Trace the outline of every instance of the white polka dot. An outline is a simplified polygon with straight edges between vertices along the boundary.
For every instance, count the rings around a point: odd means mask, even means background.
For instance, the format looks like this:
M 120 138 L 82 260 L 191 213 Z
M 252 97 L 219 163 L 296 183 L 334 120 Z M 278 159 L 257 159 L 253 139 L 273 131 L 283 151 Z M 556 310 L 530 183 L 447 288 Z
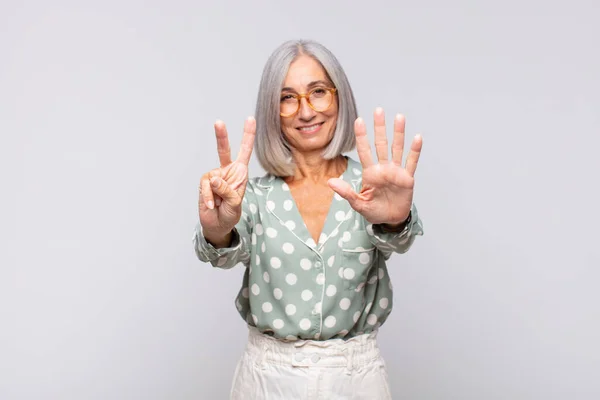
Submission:
M 269 200 L 268 202 L 267 200 L 267 209 L 271 211 L 273 211 L 275 208 L 275 204 L 274 202 Z
M 359 169 L 355 168 L 352 168 L 352 172 L 356 175 L 358 176 L 362 175 L 362 173 Z
M 364 265 L 368 264 L 370 261 L 370 255 L 367 253 L 361 253 L 359 256 L 359 262 Z
M 260 195 L 262 196 L 263 194 L 261 190 L 257 188 L 255 188 L 254 191 L 255 194 Z
M 290 189 L 287 183 L 284 182 L 282 185 L 282 190 L 285 191 L 289 191 Z
M 342 337 L 346 336 L 349 333 L 348 330 L 343 330 L 339 332 L 339 335 Z
M 340 238 L 338 241 L 338 245 L 340 248 L 344 247 L 344 243 L 343 238 Z
M 279 319 L 275 319 L 273 322 L 273 327 L 276 329 L 282 329 L 284 327 L 284 323 L 283 320 Z
M 317 245 L 316 244 L 312 238 L 309 238 L 306 242 L 306 243 L 309 247 L 313 248 Z
M 344 232 L 342 236 L 342 240 L 345 242 L 349 241 L 351 239 L 351 235 L 350 232 L 346 232 L 348 231 Z
M 289 273 L 286 277 L 286 282 L 290 285 L 295 285 L 297 282 L 297 277 L 295 274 L 291 273 Z
M 325 319 L 324 323 L 326 327 L 331 328 L 336 325 L 336 318 L 333 316 L 329 316 Z
M 251 193 L 253 193 L 254 192 L 252 188 L 249 186 L 247 186 L 247 190 Z
M 217 266 L 222 266 L 226 264 L 228 260 L 228 258 L 226 257 L 222 257 L 220 258 L 219 258 L 217 262 Z
M 295 314 L 297 310 L 295 305 L 291 304 L 289 304 L 285 307 L 285 311 L 287 315 L 291 316 Z
M 340 267 L 338 271 L 338 273 L 339 277 L 343 279 L 343 277 L 344 267 Z
M 326 294 L 331 297 L 335 295 L 337 293 L 337 289 L 335 285 L 329 285 L 326 290 Z
M 335 214 L 335 219 L 339 222 L 343 221 L 345 219 L 345 215 L 344 211 L 337 211 Z
M 314 309 L 315 313 L 321 314 L 322 312 L 322 302 L 317 302 L 315 305 Z
M 271 267 L 275 269 L 279 269 L 281 266 L 281 260 L 277 257 L 272 257 L 270 261 L 270 263 Z
M 242 291 L 242 296 L 247 299 L 248 297 L 249 299 L 249 291 L 248 287 L 244 287 Z
M 372 306 L 372 302 L 370 302 L 366 305 L 365 309 L 365 313 L 368 314 L 370 311 Z
M 263 275 L 263 278 L 267 284 L 268 283 L 270 282 L 270 276 L 268 272 L 266 270 Z
M 389 300 L 386 298 L 382 298 L 381 300 L 380 298 L 379 304 L 382 309 L 386 309 L 387 308 L 389 304 Z
M 257 208 L 255 204 L 251 203 L 249 206 L 250 210 L 252 214 L 256 214 L 257 210 Z
M 273 307 L 271 303 L 269 302 L 265 302 L 264 304 L 263 302 L 262 308 L 263 312 L 268 313 L 272 311 L 273 309 Z
M 256 255 L 255 258 L 255 263 L 256 265 L 260 265 L 261 260 L 259 255 Z
M 303 258 L 302 260 L 301 258 L 300 264 L 301 268 L 307 271 L 311 269 L 312 265 L 311 261 L 305 258 Z
M 283 251 L 287 254 L 292 254 L 294 251 L 294 246 L 290 243 L 284 243 L 282 247 Z
M 295 229 L 296 225 L 294 221 L 290 220 L 286 222 L 285 225 L 288 229 L 293 230 Z
M 362 312 L 358 311 L 353 315 L 353 321 L 356 323 L 360 317 L 361 313 Z
M 321 233 L 319 239 L 319 243 L 324 243 L 327 239 L 327 235 L 323 233 Z
M 354 211 L 350 210 L 346 213 L 345 220 L 350 220 L 352 218 L 353 212 Z
M 301 294 L 301 298 L 305 301 L 310 301 L 308 300 L 312 299 L 313 295 L 312 291 L 308 290 L 303 290 Z
M 367 318 L 367 323 L 370 325 L 375 325 L 377 322 L 377 316 L 374 314 L 369 314 Z
M 260 290 L 259 286 L 255 283 L 256 284 L 253 284 L 251 289 L 253 294 L 255 295 L 259 295 L 260 294 Z
M 238 310 L 239 311 L 241 312 L 242 311 L 242 307 L 239 301 L 240 300 L 236 300 L 236 302 L 235 303 Z
M 360 282 L 355 289 L 355 292 L 359 292 L 364 288 L 365 284 L 364 282 Z
M 359 226 L 359 221 L 357 218 L 357 221 L 356 219 L 352 230 L 354 231 L 358 230 Z
M 334 195 L 335 200 L 338 201 L 342 201 L 343 199 L 343 197 L 342 197 L 336 192 Z
M 369 284 L 375 284 L 378 280 L 378 279 L 377 275 L 375 275 L 371 277 L 368 281 Z
M 258 323 L 258 319 L 256 315 L 252 314 L 252 319 L 255 325 Z
M 383 268 L 379 268 L 378 271 L 378 275 L 379 279 L 383 279 L 385 275 L 385 272 Z
M 252 233 L 251 238 L 251 243 L 252 245 L 256 245 L 257 243 L 257 235 L 254 233 Z
M 293 202 L 290 200 L 285 200 L 283 204 L 283 206 L 284 210 L 289 211 L 291 210 L 293 206 Z
M 274 228 L 270 227 L 266 230 L 267 237 L 268 235 L 270 238 L 274 238 L 276 237 L 278 233 Z
M 318 285 L 323 285 L 325 282 L 325 275 L 323 273 L 319 273 L 317 276 L 316 281 Z
M 336 227 L 332 232 L 331 231 L 330 237 L 334 237 L 338 235 L 339 231 Z
M 262 235 L 264 231 L 262 225 L 263 224 L 256 224 L 255 226 L 255 230 L 257 235 L 260 236 Z
M 388 281 L 388 285 L 390 290 L 393 291 L 393 285 L 391 281 L 392 280 Z
M 369 235 L 374 235 L 373 228 L 372 224 L 368 224 L 366 227 L 366 230 Z
M 355 276 L 355 271 L 350 268 L 345 268 L 343 272 L 344 276 L 345 279 L 350 280 L 354 278 Z
M 328 258 L 327 263 L 329 267 L 332 267 L 334 264 L 335 260 L 335 256 L 332 255 L 332 256 Z
M 283 294 L 282 290 L 278 288 L 275 288 L 273 292 L 275 299 L 280 300 L 282 298 Z
M 318 332 L 314 335 L 314 339 L 317 340 L 320 338 L 321 334 L 322 333 Z
M 305 318 L 300 321 L 299 325 L 302 330 L 307 330 L 311 327 L 311 323 L 309 319 Z
M 264 241 L 261 245 L 261 251 L 264 253 L 266 250 L 266 245 Z
M 347 298 L 343 298 L 340 302 L 339 305 L 342 310 L 348 310 L 351 304 L 351 300 Z

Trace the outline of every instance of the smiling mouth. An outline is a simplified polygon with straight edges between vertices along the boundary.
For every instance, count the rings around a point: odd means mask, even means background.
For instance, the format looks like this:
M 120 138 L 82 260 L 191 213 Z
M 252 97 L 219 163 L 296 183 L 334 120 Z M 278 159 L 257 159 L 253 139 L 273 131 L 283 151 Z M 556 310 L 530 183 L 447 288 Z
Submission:
M 313 133 L 319 130 L 320 128 L 324 123 L 325 122 L 321 122 L 321 123 L 314 124 L 312 125 L 299 128 L 297 128 L 300 132 L 305 133 Z

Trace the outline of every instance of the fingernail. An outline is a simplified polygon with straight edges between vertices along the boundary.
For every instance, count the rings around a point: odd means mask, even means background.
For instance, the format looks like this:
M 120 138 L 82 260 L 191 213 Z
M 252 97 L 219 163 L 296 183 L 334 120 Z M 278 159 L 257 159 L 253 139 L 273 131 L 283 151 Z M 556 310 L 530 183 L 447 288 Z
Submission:
M 207 207 L 210 209 L 214 209 L 214 205 L 213 201 L 208 201 L 207 203 Z
M 379 114 L 383 113 L 383 108 L 381 107 L 377 107 L 375 110 L 375 112 Z

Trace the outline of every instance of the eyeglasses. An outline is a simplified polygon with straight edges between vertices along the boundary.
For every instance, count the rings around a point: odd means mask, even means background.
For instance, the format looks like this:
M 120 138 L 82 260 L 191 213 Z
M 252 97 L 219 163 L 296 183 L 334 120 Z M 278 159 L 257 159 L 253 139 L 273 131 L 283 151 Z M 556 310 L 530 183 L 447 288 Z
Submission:
M 304 94 L 292 94 L 290 93 L 282 94 L 280 102 L 280 116 L 285 117 L 290 117 L 296 114 L 300 109 L 301 99 L 306 98 L 308 105 L 314 110 L 318 112 L 323 112 L 330 108 L 333 103 L 334 96 L 337 90 L 336 88 L 317 87 Z

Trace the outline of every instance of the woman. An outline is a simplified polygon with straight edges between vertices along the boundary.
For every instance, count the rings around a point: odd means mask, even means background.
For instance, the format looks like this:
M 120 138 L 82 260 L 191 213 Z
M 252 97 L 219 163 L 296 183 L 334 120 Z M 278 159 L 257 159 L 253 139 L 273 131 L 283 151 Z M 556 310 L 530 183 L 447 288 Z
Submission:
M 410 248 L 416 236 L 424 234 L 413 200 L 414 175 L 422 145 L 420 136 L 414 138 L 404 168 L 402 164 L 405 120 L 401 115 L 395 117 L 391 160 L 388 155 L 384 113 L 380 108 L 375 111 L 375 144 L 378 161 L 373 160 L 364 123 L 357 115 L 353 94 L 344 71 L 334 56 L 322 45 L 309 41 L 285 42 L 273 52 L 264 69 L 257 100 L 256 119 L 249 118 L 245 123 L 241 149 L 236 160 L 231 159 L 227 131 L 222 121 L 214 124 L 221 166 L 202 176 L 200 187 L 199 218 L 194 241 L 197 258 L 220 268 L 230 268 L 241 262 L 246 268 L 242 286 L 236 300 L 237 309 L 250 328 L 246 350 L 237 367 L 231 393 L 231 399 L 390 399 L 389 385 L 384 361 L 379 352 L 375 336 L 392 309 L 392 285 L 386 269 L 386 261 L 393 252 L 404 253 Z M 254 143 L 260 164 L 268 173 L 263 177 L 248 179 L 248 166 Z M 341 154 L 352 150 L 356 145 L 360 163 Z

